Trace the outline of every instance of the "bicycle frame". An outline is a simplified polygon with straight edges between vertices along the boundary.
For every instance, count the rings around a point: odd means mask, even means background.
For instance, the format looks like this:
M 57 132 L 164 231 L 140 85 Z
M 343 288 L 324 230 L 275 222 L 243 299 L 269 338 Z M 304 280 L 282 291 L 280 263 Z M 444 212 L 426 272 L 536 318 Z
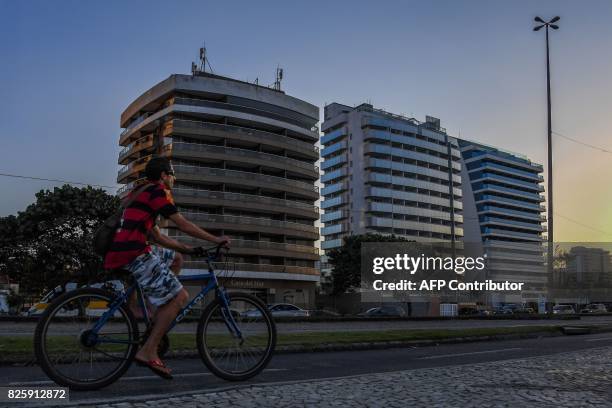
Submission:
M 204 274 L 185 276 L 178 275 L 179 281 L 209 281 L 204 288 L 183 308 L 180 311 L 167 330 L 166 333 L 170 332 L 176 324 L 183 320 L 196 303 L 201 301 L 210 291 L 215 290 L 217 298 L 220 299 L 222 306 L 222 312 L 226 326 L 235 337 L 242 339 L 242 334 L 229 308 L 231 302 L 224 288 L 220 286 L 212 264 L 216 258 L 209 253 L 207 257 L 208 273 Z M 131 295 L 136 291 L 138 298 L 138 302 L 143 314 L 146 325 L 149 326 L 151 321 L 145 302 L 145 297 L 141 287 L 136 281 L 129 288 L 112 302 L 108 309 L 95 324 L 91 331 L 96 337 L 101 329 L 119 308 L 122 304 L 126 304 Z M 98 342 L 111 343 L 130 343 L 130 341 L 97 338 Z

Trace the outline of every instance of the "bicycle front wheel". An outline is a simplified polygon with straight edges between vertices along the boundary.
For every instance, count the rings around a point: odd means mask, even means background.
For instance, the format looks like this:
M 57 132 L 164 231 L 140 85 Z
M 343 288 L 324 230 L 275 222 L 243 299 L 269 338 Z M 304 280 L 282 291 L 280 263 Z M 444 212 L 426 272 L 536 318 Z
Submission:
M 276 328 L 271 315 L 266 307 L 260 300 L 253 296 L 245 294 L 229 294 L 230 302 L 229 309 L 225 308 L 219 298 L 207 306 L 203 313 L 198 325 L 196 341 L 200 355 L 206 365 L 215 375 L 230 381 L 241 381 L 252 377 L 262 371 L 271 359 L 276 343 Z
M 137 323 L 129 309 L 122 305 L 97 333 L 92 329 L 116 297 L 115 293 L 93 288 L 83 288 L 61 295 L 47 308 L 37 325 L 34 338 L 34 348 L 37 359 L 44 372 L 57 384 L 77 390 L 95 390 L 106 386 L 117 380 L 129 367 L 137 350 L 139 337 Z

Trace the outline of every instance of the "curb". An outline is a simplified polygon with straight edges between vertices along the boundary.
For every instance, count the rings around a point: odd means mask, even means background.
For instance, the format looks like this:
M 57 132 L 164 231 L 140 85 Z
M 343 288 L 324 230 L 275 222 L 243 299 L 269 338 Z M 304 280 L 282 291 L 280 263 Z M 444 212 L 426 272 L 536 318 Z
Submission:
M 345 343 L 326 343 L 314 345 L 294 345 L 276 346 L 275 354 L 347 351 L 370 350 L 376 350 L 409 347 L 421 347 L 434 346 L 442 344 L 451 344 L 492 341 L 528 339 L 547 337 L 554 337 L 572 334 L 584 334 L 612 332 L 612 326 L 603 327 L 581 326 L 571 326 L 565 327 L 559 326 L 552 330 L 546 330 L 527 333 L 505 334 L 478 336 L 468 336 L 426 340 L 392 341 Z M 25 357 L 13 359 L 4 359 L 0 356 L 0 366 L 32 366 L 37 364 L 33 357 Z M 198 350 L 178 350 L 167 353 L 166 358 L 171 359 L 199 358 Z
M 452 321 L 475 320 L 485 320 L 502 321 L 515 320 L 519 321 L 526 320 L 562 321 L 575 320 L 580 320 L 582 316 L 612 316 L 612 313 L 593 315 L 586 314 L 562 315 L 504 315 L 482 316 L 456 316 L 452 317 L 438 316 L 408 317 L 368 317 L 350 316 L 328 317 L 317 317 L 317 316 L 305 318 L 289 317 L 274 317 L 276 323 L 306 323 L 310 322 L 314 323 L 325 322 L 354 322 L 377 321 Z M 27 323 L 38 322 L 40 316 L 12 316 L 0 315 L 0 322 Z M 196 317 L 187 316 L 182 322 L 186 322 L 197 323 L 200 319 Z

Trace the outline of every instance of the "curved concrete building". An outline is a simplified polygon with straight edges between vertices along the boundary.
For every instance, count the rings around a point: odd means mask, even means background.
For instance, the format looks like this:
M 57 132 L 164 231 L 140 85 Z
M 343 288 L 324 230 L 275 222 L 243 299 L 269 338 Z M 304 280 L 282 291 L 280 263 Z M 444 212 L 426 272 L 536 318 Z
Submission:
M 173 75 L 154 86 L 130 104 L 121 117 L 122 134 L 118 143 L 124 147 L 119 156 L 119 163 L 125 166 L 118 172 L 118 182 L 124 184 L 121 195 L 143 181 L 143 171 L 147 161 L 155 154 L 163 154 L 171 158 L 178 178 L 173 192 L 176 204 L 185 216 L 212 233 L 229 235 L 233 240 L 232 253 L 236 262 L 236 272 L 226 286 L 249 290 L 268 302 L 288 302 L 310 307 L 314 302 L 314 288 L 320 277 L 314 263 L 320 258 L 314 242 L 320 237 L 314 223 L 319 218 L 319 210 L 314 204 L 320 195 L 315 183 L 320 175 L 315 163 L 320 155 L 317 146 L 319 109 L 315 106 L 274 89 L 198 71 L 195 75 Z M 184 236 L 171 223 L 164 220 L 160 225 L 166 233 L 188 243 L 199 244 Z M 201 262 L 187 261 L 184 273 L 201 273 L 204 266 Z

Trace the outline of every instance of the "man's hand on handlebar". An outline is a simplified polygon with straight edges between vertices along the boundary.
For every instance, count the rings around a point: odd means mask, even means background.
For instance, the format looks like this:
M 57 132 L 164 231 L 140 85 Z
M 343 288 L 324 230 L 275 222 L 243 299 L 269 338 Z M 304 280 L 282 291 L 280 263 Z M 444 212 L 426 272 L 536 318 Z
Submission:
M 228 236 L 221 236 L 219 238 L 218 236 L 214 242 L 224 249 L 229 249 L 231 242 Z
M 197 247 L 193 247 L 189 249 L 186 253 L 194 257 L 205 257 L 212 248 L 207 248 L 201 246 Z M 230 239 L 226 236 L 221 236 L 216 238 L 214 242 L 217 244 L 216 249 L 216 255 L 218 255 L 221 249 L 229 249 Z

